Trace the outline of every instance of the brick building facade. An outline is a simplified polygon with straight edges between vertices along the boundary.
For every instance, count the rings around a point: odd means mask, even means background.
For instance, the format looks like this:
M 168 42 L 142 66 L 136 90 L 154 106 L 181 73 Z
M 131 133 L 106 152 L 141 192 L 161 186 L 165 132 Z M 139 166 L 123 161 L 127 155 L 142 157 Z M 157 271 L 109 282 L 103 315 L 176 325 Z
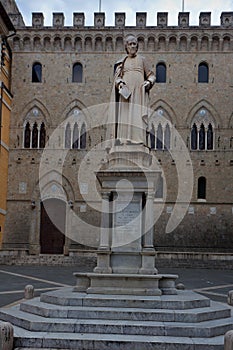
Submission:
M 168 13 L 157 13 L 157 23 L 153 26 L 146 26 L 146 13 L 136 13 L 136 27 L 125 27 L 125 13 L 115 13 L 115 26 L 105 26 L 105 13 L 94 13 L 94 26 L 86 26 L 84 13 L 73 13 L 73 26 L 66 27 L 63 13 L 54 13 L 52 27 L 45 27 L 42 13 L 32 13 L 32 26 L 24 26 L 20 13 L 9 13 L 18 32 L 11 40 L 13 54 L 12 81 L 13 102 L 11 118 L 7 217 L 2 250 L 24 250 L 31 254 L 50 253 L 68 254 L 73 251 L 89 249 L 98 246 L 98 235 L 100 223 L 100 213 L 96 208 L 100 199 L 93 178 L 94 172 L 106 162 L 106 149 L 101 146 L 105 139 L 106 131 L 105 106 L 110 100 L 115 62 L 124 55 L 124 36 L 132 33 L 138 38 L 139 52 L 146 57 L 157 76 L 157 82 L 150 93 L 150 107 L 159 117 L 150 120 L 151 153 L 155 163 L 163 172 L 163 179 L 155 196 L 154 211 L 161 214 L 155 225 L 154 243 L 157 250 L 233 252 L 233 132 L 233 101 L 232 97 L 233 77 L 233 12 L 222 12 L 220 25 L 211 26 L 211 12 L 200 13 L 198 26 L 189 26 L 189 13 L 179 13 L 177 26 L 168 26 Z M 179 192 L 179 161 L 173 151 L 177 146 L 177 134 L 182 139 L 190 157 L 184 167 L 193 167 L 194 178 L 191 197 L 187 203 L 180 203 L 186 208 L 179 223 L 170 232 L 166 232 L 166 226 L 174 210 Z M 58 214 L 61 226 L 55 227 L 46 213 L 46 203 L 50 202 Z M 51 180 L 44 188 L 39 181 L 39 172 L 42 160 L 50 173 Z M 44 152 L 46 142 L 58 149 L 56 155 Z M 82 222 L 72 227 L 72 213 L 82 218 Z M 80 166 L 86 175 L 79 178 Z M 64 161 L 61 149 L 66 150 Z M 56 143 L 49 142 L 55 136 Z

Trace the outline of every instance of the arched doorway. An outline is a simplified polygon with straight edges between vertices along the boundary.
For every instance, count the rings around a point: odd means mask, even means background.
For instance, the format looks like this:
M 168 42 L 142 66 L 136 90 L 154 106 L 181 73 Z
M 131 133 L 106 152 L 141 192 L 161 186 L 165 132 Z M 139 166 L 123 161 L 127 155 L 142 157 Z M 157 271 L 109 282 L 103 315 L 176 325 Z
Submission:
M 63 252 L 65 241 L 65 236 L 66 214 L 66 202 L 59 199 L 53 199 L 48 199 L 42 202 L 41 203 L 41 209 L 40 232 L 40 238 L 41 254 L 63 254 Z

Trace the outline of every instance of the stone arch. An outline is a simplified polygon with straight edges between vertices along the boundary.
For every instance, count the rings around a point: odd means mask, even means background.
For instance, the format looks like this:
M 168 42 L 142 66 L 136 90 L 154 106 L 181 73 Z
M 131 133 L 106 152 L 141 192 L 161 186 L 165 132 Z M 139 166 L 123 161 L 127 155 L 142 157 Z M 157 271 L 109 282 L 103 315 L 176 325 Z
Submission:
M 224 35 L 223 36 L 223 41 L 222 46 L 223 44 L 222 49 L 224 51 L 230 51 L 232 46 L 232 40 L 231 40 L 232 38 L 230 34 L 226 34 Z
M 28 36 L 24 36 L 23 39 L 23 47 L 25 51 L 30 50 L 31 50 L 31 38 Z
M 67 35 L 66 35 L 64 39 L 64 50 L 67 51 L 71 51 L 73 50 L 72 41 L 72 37 Z
M 84 43 L 85 51 L 92 51 L 93 49 L 93 40 L 92 36 L 88 35 L 86 37 L 85 35 Z
M 54 38 L 53 43 L 54 50 L 58 50 L 58 51 L 62 49 L 62 44 L 61 37 L 58 35 L 57 34 Z
M 215 51 L 219 51 L 220 49 L 220 36 L 217 34 L 213 34 L 212 39 L 212 50 Z
M 51 50 L 51 37 L 50 35 L 46 35 L 45 37 L 44 35 L 43 41 L 44 49 L 47 50 Z
M 155 49 L 155 37 L 151 35 L 148 37 L 148 41 L 147 46 L 148 51 L 152 51 L 152 53 Z
M 198 49 L 198 36 L 196 35 L 192 35 L 190 39 L 190 50 L 193 51 L 197 51 Z
M 17 51 L 21 49 L 21 41 L 19 36 L 15 36 L 14 38 L 13 36 L 13 47 L 15 51 Z
M 36 36 L 34 36 L 33 41 L 33 49 L 36 50 L 41 50 L 42 45 L 41 41 L 41 37 L 38 35 Z
M 117 36 L 116 39 L 116 43 L 115 48 L 116 46 L 116 51 L 123 51 L 124 49 L 124 40 L 122 36 Z
M 103 39 L 102 35 L 99 34 L 95 36 L 95 41 L 94 45 L 95 47 L 95 51 L 100 52 L 104 51 L 103 50 Z
M 105 50 L 108 51 L 112 51 L 114 50 L 113 41 L 113 37 L 109 35 L 105 38 Z
M 52 123 L 49 112 L 48 111 L 44 104 L 37 99 L 34 99 L 28 103 L 24 108 L 21 113 L 21 114 L 23 117 L 23 121 L 27 120 L 26 119 L 27 114 L 28 116 L 29 111 L 32 111 L 34 108 L 39 110 L 44 117 L 45 120 L 48 127 L 51 127 Z M 18 122 L 18 127 L 21 127 L 22 125 L 22 120 L 21 118 Z
M 166 49 L 166 37 L 164 35 L 160 35 L 158 38 L 158 51 L 165 51 Z
M 172 34 L 169 38 L 169 51 L 173 51 L 177 50 L 177 37 L 173 35 Z
M 201 48 L 199 48 L 203 51 L 208 51 L 209 49 L 209 36 L 205 34 L 205 36 L 204 34 L 201 38 Z
M 186 35 L 183 34 L 181 35 L 179 41 L 180 39 L 180 44 L 179 46 L 181 51 L 187 51 L 188 47 L 188 40 Z
M 176 128 L 177 122 L 177 118 L 175 112 L 171 106 L 166 102 L 164 100 L 160 99 L 151 105 L 150 108 L 153 112 L 152 113 L 157 110 L 161 108 L 161 109 L 165 111 L 167 118 L 171 124 L 175 126 Z
M 74 44 L 75 50 L 76 51 L 80 52 L 83 51 L 83 42 L 82 37 L 78 36 L 76 36 L 74 40 Z
M 138 50 L 142 52 L 143 51 L 145 50 L 145 37 L 143 35 L 139 35 L 141 36 L 138 36 L 137 41 L 138 39 Z
M 212 104 L 211 104 L 207 101 L 203 99 L 203 100 L 197 102 L 192 108 L 189 112 L 186 121 L 187 127 L 190 128 L 192 122 L 195 116 L 195 115 L 199 110 L 204 109 L 208 111 L 213 120 L 213 123 L 216 129 L 218 126 L 222 126 L 222 121 L 218 113 Z
M 79 100 L 75 99 L 68 105 L 66 107 L 63 111 L 62 114 L 62 120 L 65 120 L 71 113 L 73 111 L 76 109 L 83 113 L 84 110 L 84 116 L 88 126 L 90 126 L 91 122 L 91 116 L 89 115 L 87 107 Z

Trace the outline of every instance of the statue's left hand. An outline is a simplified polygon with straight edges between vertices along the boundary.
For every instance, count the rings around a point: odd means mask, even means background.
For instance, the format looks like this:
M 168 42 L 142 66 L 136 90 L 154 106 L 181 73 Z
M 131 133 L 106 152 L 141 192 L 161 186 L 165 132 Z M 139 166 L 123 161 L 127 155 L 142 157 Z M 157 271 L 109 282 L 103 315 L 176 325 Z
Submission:
M 143 86 L 144 87 L 148 89 L 149 87 L 150 89 L 151 84 L 148 80 L 146 81 L 144 81 Z

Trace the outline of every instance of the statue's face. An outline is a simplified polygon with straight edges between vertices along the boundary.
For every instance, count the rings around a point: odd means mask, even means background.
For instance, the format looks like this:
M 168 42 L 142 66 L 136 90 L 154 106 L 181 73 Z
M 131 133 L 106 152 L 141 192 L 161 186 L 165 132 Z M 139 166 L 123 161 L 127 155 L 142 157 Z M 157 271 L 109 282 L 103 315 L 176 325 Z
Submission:
M 137 51 L 137 42 L 136 38 L 132 37 L 133 38 L 129 38 L 128 42 L 127 40 L 127 44 L 126 46 L 128 54 L 132 57 L 136 55 Z

